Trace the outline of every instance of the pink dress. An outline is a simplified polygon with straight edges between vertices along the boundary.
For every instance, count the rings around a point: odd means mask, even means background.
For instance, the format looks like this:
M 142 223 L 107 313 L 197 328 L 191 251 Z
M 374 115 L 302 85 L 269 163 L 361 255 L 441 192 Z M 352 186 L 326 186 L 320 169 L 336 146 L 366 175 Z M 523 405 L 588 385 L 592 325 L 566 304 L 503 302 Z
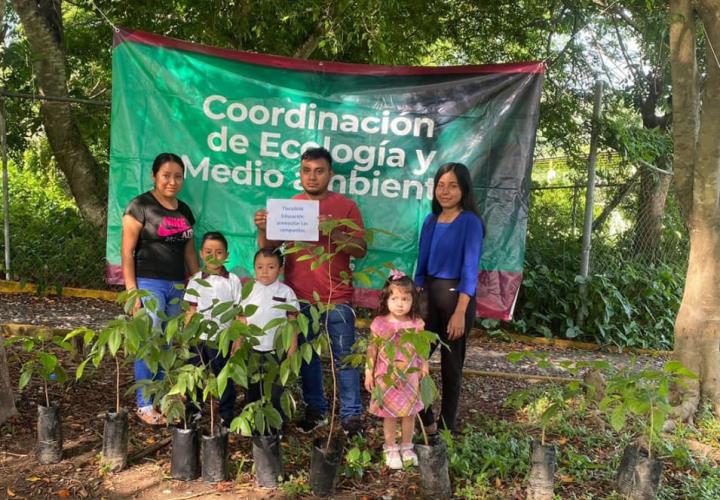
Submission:
M 369 408 L 370 413 L 379 417 L 388 418 L 414 416 L 423 408 L 420 392 L 421 369 L 423 365 L 423 361 L 417 354 L 411 344 L 405 344 L 405 349 L 410 356 L 407 356 L 398 349 L 401 335 L 409 329 L 417 331 L 424 329 L 424 323 L 422 319 L 418 319 L 399 322 L 391 322 L 385 317 L 376 317 L 370 326 L 372 338 L 379 338 L 383 340 L 377 347 L 377 355 L 374 366 L 373 375 L 375 386 L 372 393 Z M 385 379 L 390 361 L 386 352 L 386 344 L 392 341 L 396 346 L 393 372 L 389 381 Z M 399 372 L 403 372 L 411 366 L 419 370 L 402 376 Z M 381 397 L 376 397 L 379 389 Z

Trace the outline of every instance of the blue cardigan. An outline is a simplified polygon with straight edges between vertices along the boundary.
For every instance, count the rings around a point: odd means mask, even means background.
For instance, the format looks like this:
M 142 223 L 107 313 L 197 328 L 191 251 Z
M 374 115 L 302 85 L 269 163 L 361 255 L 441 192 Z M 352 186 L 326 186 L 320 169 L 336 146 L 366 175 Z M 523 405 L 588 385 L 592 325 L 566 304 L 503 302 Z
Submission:
M 426 277 L 460 280 L 456 291 L 464 293 L 471 297 L 475 294 L 478 276 L 478 267 L 482 251 L 484 235 L 483 225 L 479 217 L 469 211 L 462 211 L 453 222 L 446 224 L 441 223 L 442 235 L 433 242 L 433 236 L 438 225 L 437 216 L 431 213 L 425 219 L 420 236 L 418 262 L 415 275 L 415 281 L 418 286 L 424 286 Z

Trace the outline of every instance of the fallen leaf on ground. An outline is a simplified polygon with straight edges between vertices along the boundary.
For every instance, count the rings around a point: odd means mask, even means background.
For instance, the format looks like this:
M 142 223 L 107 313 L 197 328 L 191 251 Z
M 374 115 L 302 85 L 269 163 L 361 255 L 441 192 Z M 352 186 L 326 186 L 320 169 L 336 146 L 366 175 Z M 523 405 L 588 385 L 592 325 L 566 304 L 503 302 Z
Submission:
M 61 497 L 65 498 L 70 496 L 70 494 L 69 490 L 65 489 L 61 489 L 63 490 L 59 490 L 57 494 L 60 498 Z
M 16 495 L 9 487 L 6 489 L 6 493 L 8 497 L 15 497 Z
M 43 479 L 37 476 L 33 475 L 34 476 L 30 476 L 27 480 L 31 482 L 35 482 L 40 481 Z
M 214 488 L 218 491 L 231 491 L 233 488 L 233 483 L 229 481 L 224 481 L 226 482 L 217 483 Z

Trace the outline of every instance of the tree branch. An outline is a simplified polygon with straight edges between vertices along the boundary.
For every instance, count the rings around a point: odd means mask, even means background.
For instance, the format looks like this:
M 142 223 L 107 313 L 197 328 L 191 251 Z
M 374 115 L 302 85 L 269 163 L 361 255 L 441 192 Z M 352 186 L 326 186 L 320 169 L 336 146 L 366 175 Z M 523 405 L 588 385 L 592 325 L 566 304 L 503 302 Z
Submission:
M 602 227 L 610 215 L 615 209 L 627 196 L 634 185 L 640 174 L 641 169 L 638 169 L 634 175 L 617 191 L 613 198 L 603 209 L 601 213 L 592 223 L 591 230 L 594 232 Z
M 304 59 L 308 59 L 318 46 L 321 39 L 327 32 L 327 27 L 328 25 L 336 15 L 337 4 L 335 1 L 331 1 L 327 7 L 325 15 L 317 21 L 314 28 L 305 41 L 296 51 L 293 56 L 295 58 Z

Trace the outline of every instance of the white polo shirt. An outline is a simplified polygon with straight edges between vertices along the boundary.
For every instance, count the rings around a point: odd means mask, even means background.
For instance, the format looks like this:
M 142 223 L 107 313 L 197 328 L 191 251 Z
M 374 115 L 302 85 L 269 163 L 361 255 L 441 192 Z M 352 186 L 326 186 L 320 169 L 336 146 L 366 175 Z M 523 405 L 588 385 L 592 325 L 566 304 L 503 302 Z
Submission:
M 267 286 L 255 281 L 252 291 L 246 299 L 241 302 L 242 307 L 253 304 L 258 307 L 252 316 L 247 318 L 249 324 L 255 325 L 262 328 L 272 320 L 278 318 L 285 318 L 289 312 L 285 310 L 275 308 L 276 305 L 283 304 L 288 304 L 299 310 L 299 304 L 293 290 L 288 286 L 278 280 Z M 253 348 L 258 351 L 266 352 L 274 350 L 274 342 L 278 327 L 277 326 L 266 332 L 263 336 L 258 337 L 259 344 Z
M 239 277 L 233 273 L 229 273 L 223 266 L 217 274 L 208 274 L 201 272 L 194 274 L 188 282 L 184 296 L 184 300 L 197 307 L 197 311 L 203 315 L 204 319 L 212 320 L 217 324 L 219 329 L 227 328 L 233 319 L 221 324 L 218 317 L 212 317 L 212 310 L 216 305 L 227 302 L 231 302 L 236 305 L 240 302 L 242 293 L 242 284 Z M 207 334 L 203 333 L 200 339 L 208 340 Z M 210 285 L 205 286 L 197 281 L 203 280 Z M 188 293 L 191 289 L 197 293 Z M 215 334 L 211 340 L 215 340 Z

